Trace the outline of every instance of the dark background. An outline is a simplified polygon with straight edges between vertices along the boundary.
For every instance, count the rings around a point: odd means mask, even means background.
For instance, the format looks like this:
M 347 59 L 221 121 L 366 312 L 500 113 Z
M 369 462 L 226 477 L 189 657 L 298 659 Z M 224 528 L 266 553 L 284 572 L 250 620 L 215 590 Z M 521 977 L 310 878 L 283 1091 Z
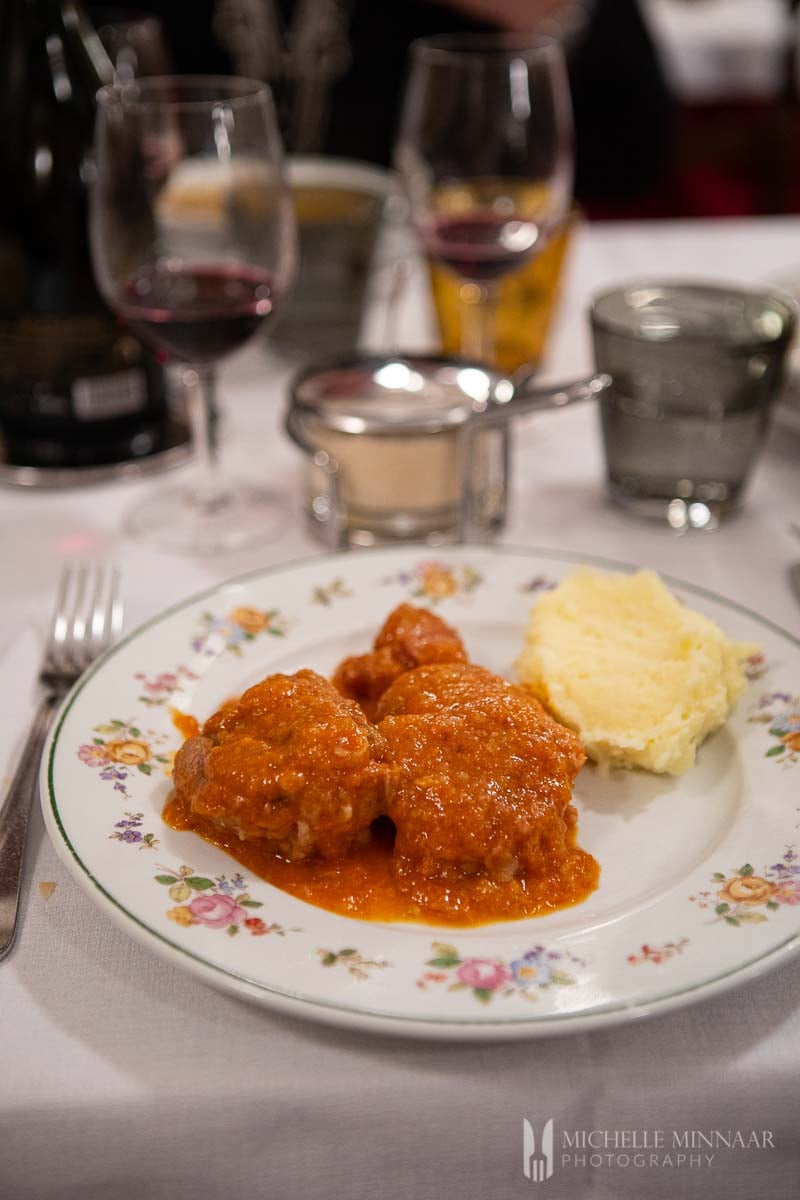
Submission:
M 793 56 L 789 54 L 769 100 L 738 96 L 735 78 L 724 103 L 685 104 L 671 95 L 655 48 L 634 0 L 596 0 L 588 31 L 568 57 L 577 132 L 576 195 L 590 217 L 616 218 L 743 215 L 800 211 L 800 170 L 795 149 L 800 141 L 800 122 Z M 410 43 L 415 36 L 482 27 L 440 4 L 410 0 L 354 0 L 350 17 L 351 65 L 332 88 L 329 121 L 324 144 L 325 152 L 387 163 L 390 159 Z M 156 0 L 138 7 L 153 12 L 164 24 L 176 69 L 182 72 L 232 71 L 237 67 L 213 32 L 214 0 Z M 105 1 L 87 6 L 94 17 L 116 6 Z M 292 0 L 281 0 L 283 20 L 292 18 Z

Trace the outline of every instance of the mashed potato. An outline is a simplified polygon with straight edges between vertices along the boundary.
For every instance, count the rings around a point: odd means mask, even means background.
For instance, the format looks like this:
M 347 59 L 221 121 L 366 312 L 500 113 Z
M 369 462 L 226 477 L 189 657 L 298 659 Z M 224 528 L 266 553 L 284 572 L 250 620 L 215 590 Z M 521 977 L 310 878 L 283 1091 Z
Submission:
M 729 641 L 713 621 L 687 608 L 673 596 L 654 572 L 645 570 L 623 577 L 582 567 L 571 573 L 556 589 L 542 597 L 531 612 L 524 648 L 517 664 L 519 678 L 560 721 L 578 732 L 588 755 L 597 762 L 678 775 L 692 766 L 700 742 L 724 723 L 746 685 L 742 662 L 756 648 Z

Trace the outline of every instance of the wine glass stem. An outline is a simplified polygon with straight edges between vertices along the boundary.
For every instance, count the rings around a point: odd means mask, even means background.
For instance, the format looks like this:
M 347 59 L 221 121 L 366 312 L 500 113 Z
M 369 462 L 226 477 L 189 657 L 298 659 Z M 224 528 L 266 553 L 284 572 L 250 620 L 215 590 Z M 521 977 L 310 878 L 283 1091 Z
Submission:
M 194 457 L 195 472 L 191 495 L 193 504 L 198 508 L 210 514 L 216 512 L 228 502 L 229 493 L 221 478 L 218 462 L 218 449 L 214 423 L 214 405 L 216 382 L 214 369 L 209 367 L 185 369 L 183 377 Z
M 462 286 L 460 290 L 462 309 L 461 334 L 461 351 L 464 357 L 479 361 L 491 366 L 495 365 L 496 343 L 496 329 L 498 289 L 494 283 L 479 283 L 473 282 Z

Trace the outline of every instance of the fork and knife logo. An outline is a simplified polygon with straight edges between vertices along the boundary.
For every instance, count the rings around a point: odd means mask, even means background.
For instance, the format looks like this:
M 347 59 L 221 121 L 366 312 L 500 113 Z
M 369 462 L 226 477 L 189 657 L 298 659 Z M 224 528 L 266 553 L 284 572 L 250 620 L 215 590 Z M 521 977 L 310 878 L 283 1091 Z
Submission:
M 551 1177 L 553 1173 L 553 1120 L 551 1117 L 544 1125 L 541 1136 L 539 1152 L 537 1154 L 535 1133 L 528 1119 L 523 1119 L 523 1171 L 524 1177 L 534 1183 L 543 1182 Z

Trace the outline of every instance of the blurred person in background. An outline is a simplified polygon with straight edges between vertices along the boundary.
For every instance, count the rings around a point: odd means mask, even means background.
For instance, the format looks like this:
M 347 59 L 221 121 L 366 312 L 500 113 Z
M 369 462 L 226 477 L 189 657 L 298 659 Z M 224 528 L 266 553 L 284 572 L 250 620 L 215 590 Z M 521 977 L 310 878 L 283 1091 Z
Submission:
M 322 153 L 386 163 L 391 161 L 410 45 L 415 38 L 444 33 L 475 31 L 543 32 L 561 38 L 567 55 L 576 124 L 576 197 L 600 215 L 656 198 L 671 166 L 672 100 L 654 47 L 635 0 L 380 0 L 196 0 L 189 9 L 184 0 L 161 0 L 149 9 L 162 21 L 178 72 L 234 72 L 266 79 L 275 89 L 288 148 L 295 153 Z M 107 0 L 89 9 L 95 15 L 115 7 Z

